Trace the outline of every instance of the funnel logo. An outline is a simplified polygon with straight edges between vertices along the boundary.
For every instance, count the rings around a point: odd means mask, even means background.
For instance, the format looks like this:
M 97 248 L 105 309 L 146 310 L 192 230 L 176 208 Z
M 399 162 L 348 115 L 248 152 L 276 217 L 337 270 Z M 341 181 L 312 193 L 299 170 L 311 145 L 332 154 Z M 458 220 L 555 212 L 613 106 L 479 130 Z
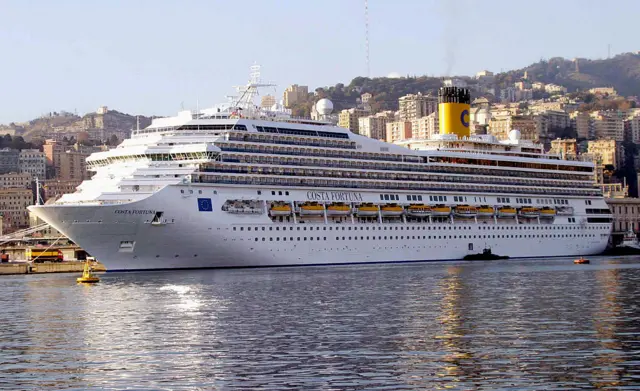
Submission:
M 469 127 L 469 111 L 465 109 L 465 110 L 462 111 L 460 118 L 461 122 L 464 127 Z

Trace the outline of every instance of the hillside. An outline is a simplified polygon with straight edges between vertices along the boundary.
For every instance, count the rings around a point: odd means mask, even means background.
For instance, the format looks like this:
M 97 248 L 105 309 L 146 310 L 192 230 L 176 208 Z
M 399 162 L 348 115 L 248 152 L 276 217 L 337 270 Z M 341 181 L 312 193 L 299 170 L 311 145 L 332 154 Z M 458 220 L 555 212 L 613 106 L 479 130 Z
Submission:
M 640 95 L 640 54 L 624 53 L 609 59 L 599 60 L 554 58 L 538 62 L 521 69 L 496 74 L 496 87 L 504 88 L 523 78 L 524 72 L 528 71 L 529 80 L 562 85 L 568 88 L 569 92 L 585 90 L 595 87 L 613 87 L 623 96 Z M 336 111 L 355 106 L 360 94 L 368 92 L 373 94 L 372 109 L 376 111 L 385 110 L 397 110 L 397 99 L 403 95 L 419 93 L 434 94 L 442 84 L 442 78 L 434 77 L 421 76 L 417 77 L 387 78 L 371 78 L 357 77 L 347 85 L 340 83 L 330 87 L 320 87 L 315 90 L 317 95 L 310 94 L 308 101 L 292 107 L 294 115 L 308 116 L 314 102 L 321 98 L 326 97 L 332 100 Z M 467 76 L 456 76 L 456 78 L 464 79 L 473 87 L 475 80 Z
M 565 86 L 570 91 L 584 90 L 595 87 L 613 86 L 619 94 L 625 96 L 640 95 L 640 54 L 630 53 L 624 53 L 609 59 L 593 60 L 579 58 L 571 60 L 560 58 L 553 58 L 538 62 L 521 69 L 498 74 L 496 79 L 501 87 L 509 85 L 523 77 L 526 70 L 530 81 L 539 81 L 545 83 L 553 83 Z

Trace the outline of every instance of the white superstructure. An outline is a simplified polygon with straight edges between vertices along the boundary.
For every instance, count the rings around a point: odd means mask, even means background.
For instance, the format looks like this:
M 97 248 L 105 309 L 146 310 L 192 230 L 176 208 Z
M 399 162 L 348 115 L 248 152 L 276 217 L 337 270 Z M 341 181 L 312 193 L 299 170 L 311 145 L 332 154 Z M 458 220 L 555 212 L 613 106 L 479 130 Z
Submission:
M 95 175 L 80 185 L 75 193 L 65 195 L 52 204 L 29 207 L 33 212 L 105 264 L 109 270 L 299 265 L 460 259 L 490 247 L 495 254 L 517 257 L 569 256 L 599 253 L 607 247 L 612 220 L 600 190 L 593 185 L 593 164 L 544 154 L 541 146 L 519 140 L 515 132 L 509 141 L 499 142 L 489 135 L 464 138 L 446 134 L 433 141 L 413 143 L 412 149 L 363 137 L 320 121 L 294 119 L 278 106 L 265 112 L 251 102 L 260 83 L 255 71 L 249 84 L 240 90 L 240 98 L 228 105 L 196 112 L 182 111 L 176 117 L 155 119 L 148 128 L 136 131 L 116 149 L 91 155 L 86 162 Z

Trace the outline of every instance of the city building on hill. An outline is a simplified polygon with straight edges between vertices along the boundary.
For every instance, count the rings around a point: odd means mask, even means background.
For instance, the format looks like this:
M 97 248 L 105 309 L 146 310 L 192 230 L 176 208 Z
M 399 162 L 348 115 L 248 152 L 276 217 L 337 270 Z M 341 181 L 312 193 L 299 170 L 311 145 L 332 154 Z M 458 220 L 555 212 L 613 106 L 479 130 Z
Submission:
M 544 87 L 545 92 L 549 93 L 550 94 L 566 94 L 568 89 L 564 87 L 559 85 L 553 84 L 546 84 Z
M 286 108 L 290 108 L 294 105 L 301 102 L 306 101 L 308 97 L 308 86 L 300 86 L 295 84 L 288 87 L 284 92 L 283 99 L 283 103 Z
M 595 138 L 600 139 L 610 139 L 618 141 L 624 141 L 624 119 L 616 113 L 598 111 L 591 113 L 593 120 L 593 125 Z
M 571 120 L 569 114 L 563 111 L 555 110 L 547 110 L 538 114 L 538 122 L 539 126 L 538 133 L 542 138 L 544 136 L 553 138 L 558 136 L 558 134 L 550 134 L 550 131 L 563 131 L 571 127 Z
M 612 87 L 596 87 L 598 88 L 593 88 L 589 89 L 590 94 L 599 95 L 617 96 L 617 91 Z
M 439 117 L 438 113 L 433 112 L 427 116 L 416 119 L 410 121 L 412 125 L 412 129 L 411 136 L 414 139 L 431 139 L 434 135 L 439 134 Z
M 578 138 L 583 139 L 594 139 L 593 119 L 588 112 L 582 112 L 576 111 L 570 114 L 570 125 L 575 131 Z
M 457 78 L 452 78 L 450 79 L 444 79 L 443 83 L 445 87 L 450 87 L 467 88 L 468 84 L 465 80 Z
M 532 85 L 531 84 L 533 90 L 545 90 L 545 83 L 539 82 L 533 82 Z
M 392 143 L 405 140 L 412 138 L 412 125 L 411 121 L 395 121 L 393 122 L 388 122 L 386 125 L 386 141 Z
M 44 191 L 44 196 L 45 200 L 56 199 L 65 194 L 71 193 L 75 192 L 77 187 L 81 184 L 82 180 L 69 180 L 51 179 L 45 181 L 42 187 Z
M 516 129 L 520 131 L 522 140 L 539 141 L 538 126 L 536 121 L 532 116 L 516 115 L 500 115 L 498 116 L 493 116 L 489 122 L 489 126 L 488 128 L 489 134 L 494 135 L 499 140 L 507 140 L 510 131 Z
M 432 113 L 438 113 L 438 98 L 433 96 L 419 94 L 411 94 L 403 96 L 398 99 L 399 109 L 399 121 L 409 121 L 430 115 Z
M 640 115 L 636 114 L 627 118 L 624 123 L 625 128 L 625 132 L 629 135 L 629 140 L 636 144 L 640 144 Z
M 550 153 L 565 156 L 571 155 L 575 156 L 578 154 L 577 141 L 576 139 L 561 139 L 559 138 L 551 141 L 551 148 Z
M 624 148 L 620 141 L 609 139 L 605 139 L 601 140 L 593 140 L 588 142 L 588 153 L 596 157 L 597 159 L 597 163 L 603 166 L 610 165 L 616 168 L 621 168 L 624 164 L 625 157 Z
M 500 90 L 500 99 L 502 103 L 508 103 L 515 102 L 516 100 L 516 89 L 513 87 L 509 86 Z
M 24 173 L 30 174 L 33 178 L 37 178 L 41 180 L 44 180 L 46 176 L 46 157 L 45 153 L 40 151 L 36 149 L 24 149 L 19 152 L 19 172 Z
M 341 111 L 339 115 L 338 126 L 350 129 L 354 133 L 359 133 L 359 118 L 367 116 L 371 113 L 366 110 L 358 108 L 352 108 L 350 109 L 346 109 Z
M 262 96 L 261 99 L 260 107 L 264 109 L 270 109 L 276 104 L 276 100 L 275 96 L 267 94 L 267 95 Z
M 75 147 L 68 147 L 54 140 L 46 140 L 43 148 L 46 159 L 47 165 L 52 168 L 55 178 L 65 180 L 78 180 L 87 179 L 90 177 L 89 173 L 86 169 L 86 158 L 92 153 L 100 150 L 100 147 L 88 147 L 77 145 Z
M 27 173 L 9 173 L 5 174 L 0 174 L 0 188 L 19 188 L 23 189 L 27 188 L 31 189 L 32 178 L 31 174 Z
M 31 189 L 23 188 L 4 188 L 0 190 L 0 214 L 2 217 L 3 233 L 8 233 L 20 229 L 25 228 L 29 226 L 29 214 L 27 208 L 28 206 L 33 205 L 33 194 Z
M 5 148 L 0 150 L 0 174 L 14 172 L 19 172 L 19 151 L 14 149 Z
M 386 124 L 395 120 L 395 113 L 391 111 L 384 111 L 371 116 L 361 117 L 357 120 L 359 124 L 358 129 L 359 134 L 373 139 L 384 140 L 386 139 Z
M 533 99 L 533 90 L 531 89 L 516 89 L 515 94 L 515 100 L 518 101 L 527 101 Z

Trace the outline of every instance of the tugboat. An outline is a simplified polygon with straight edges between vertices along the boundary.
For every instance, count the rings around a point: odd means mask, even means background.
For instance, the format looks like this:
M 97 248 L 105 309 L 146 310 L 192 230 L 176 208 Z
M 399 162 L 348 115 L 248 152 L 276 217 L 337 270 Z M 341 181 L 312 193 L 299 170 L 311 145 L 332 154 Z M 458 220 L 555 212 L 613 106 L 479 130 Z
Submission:
M 100 279 L 92 273 L 93 270 L 91 264 L 93 260 L 90 257 L 85 261 L 83 273 L 82 277 L 78 277 L 77 279 L 77 283 L 96 283 L 100 281 Z
M 482 253 L 472 254 L 467 255 L 462 259 L 465 260 L 492 260 L 509 259 L 509 256 L 502 256 L 494 254 L 493 254 L 490 248 L 485 248 Z

